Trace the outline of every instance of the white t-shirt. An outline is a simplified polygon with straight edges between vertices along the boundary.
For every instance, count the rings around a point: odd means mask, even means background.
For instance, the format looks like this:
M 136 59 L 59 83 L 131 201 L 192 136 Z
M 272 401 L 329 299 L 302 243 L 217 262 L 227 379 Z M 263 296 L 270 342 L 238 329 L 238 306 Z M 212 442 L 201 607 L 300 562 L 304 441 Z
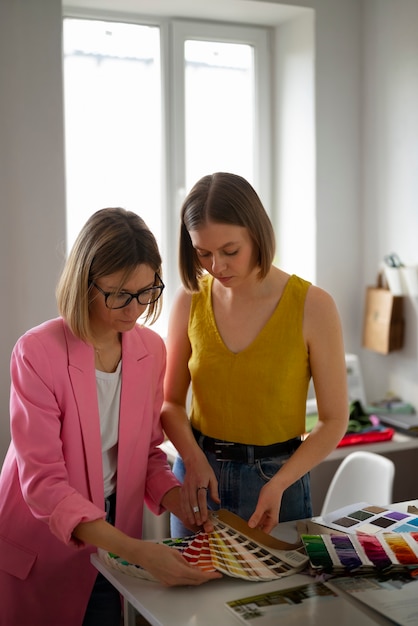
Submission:
M 96 377 L 102 446 L 103 471 L 104 481 L 104 494 L 106 498 L 115 491 L 116 485 L 117 458 L 118 450 L 118 435 L 121 383 L 121 360 L 116 370 L 114 373 L 107 373 L 96 369 Z

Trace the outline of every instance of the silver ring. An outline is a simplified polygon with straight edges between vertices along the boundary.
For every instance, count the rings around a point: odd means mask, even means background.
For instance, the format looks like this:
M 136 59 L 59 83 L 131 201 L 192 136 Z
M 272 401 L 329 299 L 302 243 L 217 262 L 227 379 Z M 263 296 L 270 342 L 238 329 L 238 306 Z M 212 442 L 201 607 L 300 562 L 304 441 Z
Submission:
M 200 510 L 198 506 L 194 506 L 193 508 L 193 512 L 195 513 L 198 513 Z
M 209 487 L 201 486 L 197 488 L 197 492 L 198 491 L 202 489 L 206 490 L 207 492 L 208 488 Z

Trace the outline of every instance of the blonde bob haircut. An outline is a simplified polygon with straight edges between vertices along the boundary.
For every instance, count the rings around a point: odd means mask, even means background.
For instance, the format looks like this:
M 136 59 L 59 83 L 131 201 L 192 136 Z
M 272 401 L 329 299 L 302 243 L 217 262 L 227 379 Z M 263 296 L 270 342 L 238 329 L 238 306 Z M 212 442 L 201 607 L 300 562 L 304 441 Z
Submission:
M 181 210 L 181 218 L 179 248 L 179 267 L 181 279 L 184 286 L 190 292 L 199 292 L 199 278 L 204 272 L 192 243 L 189 232 L 200 228 L 209 222 L 240 226 L 246 228 L 253 242 L 255 249 L 256 266 L 259 267 L 258 277 L 261 281 L 270 270 L 275 254 L 275 237 L 273 227 L 269 217 L 257 193 L 247 180 L 236 174 L 220 172 L 203 177 L 195 184 L 184 201 Z
M 88 220 L 80 232 L 70 252 L 57 286 L 56 295 L 59 313 L 67 323 L 74 335 L 87 342 L 91 342 L 92 336 L 90 323 L 89 306 L 91 298 L 92 283 L 105 276 L 118 272 L 123 272 L 120 288 L 138 265 L 147 265 L 161 277 L 161 256 L 154 236 L 141 217 L 134 213 L 121 208 L 104 208 L 94 213 Z M 143 322 L 153 324 L 161 313 L 162 297 L 150 304 L 144 313 Z M 155 284 L 160 284 L 156 275 Z

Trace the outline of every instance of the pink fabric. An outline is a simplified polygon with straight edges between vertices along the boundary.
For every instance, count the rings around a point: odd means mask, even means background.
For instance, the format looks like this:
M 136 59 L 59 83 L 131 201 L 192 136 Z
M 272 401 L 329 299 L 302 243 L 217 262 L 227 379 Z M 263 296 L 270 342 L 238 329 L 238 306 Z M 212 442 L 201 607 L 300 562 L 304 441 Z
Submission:
M 57 318 L 29 331 L 17 342 L 11 360 L 12 383 L 10 404 L 12 441 L 3 466 L 0 481 L 0 626 L 58 626 L 77 626 L 81 623 L 97 572 L 90 564 L 90 554 L 96 548 L 77 544 L 70 535 L 77 523 L 105 517 L 100 433 L 93 349 L 73 336 L 61 318 Z M 156 514 L 162 511 L 160 504 L 163 495 L 178 483 L 171 471 L 164 453 L 157 447 L 163 440 L 159 417 L 162 400 L 162 387 L 165 364 L 165 348 L 163 340 L 152 330 L 138 327 L 123 335 L 122 356 L 122 382 L 117 474 L 118 478 L 116 526 L 132 536 L 141 537 L 144 500 Z

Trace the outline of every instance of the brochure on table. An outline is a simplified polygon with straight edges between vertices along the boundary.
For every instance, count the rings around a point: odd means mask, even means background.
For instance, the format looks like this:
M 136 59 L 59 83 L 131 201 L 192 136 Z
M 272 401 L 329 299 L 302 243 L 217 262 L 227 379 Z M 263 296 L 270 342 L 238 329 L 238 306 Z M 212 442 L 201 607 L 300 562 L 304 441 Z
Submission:
M 338 626 L 371 625 L 375 623 L 372 619 L 366 616 L 361 610 L 345 599 L 334 590 L 326 583 L 315 581 L 306 584 L 290 586 L 293 578 L 288 578 L 290 587 L 267 593 L 259 594 L 255 593 L 246 597 L 230 601 L 225 604 L 227 610 L 231 612 L 244 624 L 251 626 L 275 626 L 279 624 L 313 626 L 332 624 L 338 624 Z
M 385 617 L 390 619 L 400 626 L 415 626 L 418 622 L 418 581 L 409 577 L 393 577 L 389 578 L 375 577 L 359 577 L 352 576 L 348 577 L 336 578 L 329 581 L 329 586 L 339 592 L 347 595 L 374 610 Z

